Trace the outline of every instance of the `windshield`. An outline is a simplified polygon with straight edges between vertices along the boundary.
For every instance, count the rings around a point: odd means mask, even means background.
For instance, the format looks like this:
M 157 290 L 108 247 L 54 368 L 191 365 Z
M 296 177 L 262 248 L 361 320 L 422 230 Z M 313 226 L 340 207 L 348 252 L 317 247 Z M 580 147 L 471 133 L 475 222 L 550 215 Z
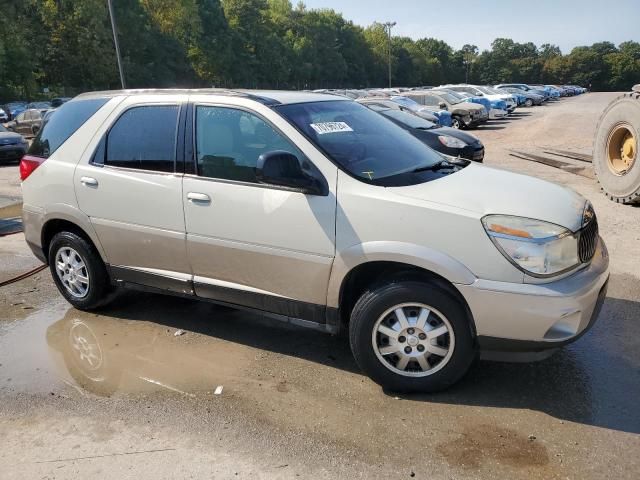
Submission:
M 472 96 L 471 94 L 465 92 L 451 91 L 447 91 L 449 92 L 444 92 L 454 97 L 460 101 L 463 101 Z
M 323 101 L 279 106 L 275 108 L 310 140 L 322 150 L 338 165 L 352 175 L 368 183 L 385 184 L 384 179 L 441 163 L 443 158 L 406 131 L 381 115 L 358 103 L 349 101 Z
M 380 113 L 395 120 L 404 125 L 410 128 L 415 129 L 419 129 L 426 130 L 434 128 L 437 125 L 423 118 L 417 116 L 413 114 L 398 110 L 386 109 L 388 110 L 381 110 Z
M 438 94 L 438 96 L 445 100 L 447 102 L 451 104 L 454 104 L 461 103 L 462 100 L 456 97 L 452 94 L 448 92 L 444 92 L 440 91 L 436 93 Z
M 392 99 L 391 100 L 398 104 L 415 111 L 420 109 L 422 106 L 417 102 L 407 97 L 401 96 L 394 96 L 390 98 Z

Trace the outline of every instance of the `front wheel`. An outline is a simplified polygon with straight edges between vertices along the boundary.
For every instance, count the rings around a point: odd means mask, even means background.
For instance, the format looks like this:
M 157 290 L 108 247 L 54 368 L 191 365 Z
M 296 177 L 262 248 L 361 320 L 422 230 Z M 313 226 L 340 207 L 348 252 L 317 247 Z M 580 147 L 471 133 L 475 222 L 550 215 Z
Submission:
M 526 100 L 524 105 L 527 107 L 532 107 L 533 105 L 533 101 L 532 99 L 528 99 Z
M 49 249 L 49 266 L 56 286 L 65 299 L 75 307 L 81 310 L 94 310 L 105 305 L 111 298 L 112 289 L 106 268 L 95 248 L 87 240 L 72 232 L 60 232 L 53 237 Z
M 468 370 L 476 356 L 470 321 L 464 308 L 452 293 L 434 283 L 409 280 L 381 284 L 364 293 L 355 305 L 351 315 L 350 330 L 350 342 L 355 359 L 363 371 L 378 384 L 392 391 L 403 392 L 433 392 L 445 389 L 459 380 Z
M 459 117 L 453 117 L 452 119 L 451 126 L 452 128 L 457 129 L 462 129 L 464 125 L 464 124 Z

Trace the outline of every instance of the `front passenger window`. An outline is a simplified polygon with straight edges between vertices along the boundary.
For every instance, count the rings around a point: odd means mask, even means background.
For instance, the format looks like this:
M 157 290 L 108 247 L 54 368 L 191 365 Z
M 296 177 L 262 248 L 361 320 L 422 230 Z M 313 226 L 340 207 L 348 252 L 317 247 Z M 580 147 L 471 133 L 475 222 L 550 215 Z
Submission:
M 256 173 L 257 159 L 264 153 L 280 150 L 294 154 L 300 161 L 304 158 L 303 154 L 280 133 L 259 117 L 246 111 L 225 107 L 203 106 L 196 106 L 196 148 L 198 172 L 199 176 L 253 183 L 257 183 Z

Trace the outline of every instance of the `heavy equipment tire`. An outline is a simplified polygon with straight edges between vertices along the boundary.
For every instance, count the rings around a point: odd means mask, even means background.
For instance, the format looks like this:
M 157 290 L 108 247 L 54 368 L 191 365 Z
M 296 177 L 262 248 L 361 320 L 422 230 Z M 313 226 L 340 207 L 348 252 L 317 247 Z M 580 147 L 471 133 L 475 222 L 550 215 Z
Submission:
M 626 204 L 640 203 L 640 155 L 638 151 L 640 144 L 640 92 L 630 92 L 622 95 L 609 104 L 601 116 L 598 124 L 594 146 L 593 165 L 595 175 L 605 195 L 614 202 Z

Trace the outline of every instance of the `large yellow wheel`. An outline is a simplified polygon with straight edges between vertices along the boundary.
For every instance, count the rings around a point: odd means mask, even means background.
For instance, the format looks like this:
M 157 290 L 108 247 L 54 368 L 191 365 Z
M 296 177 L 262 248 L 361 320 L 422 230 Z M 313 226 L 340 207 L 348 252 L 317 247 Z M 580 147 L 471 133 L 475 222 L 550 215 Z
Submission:
M 619 203 L 640 203 L 640 161 L 639 156 L 640 124 L 640 92 L 629 92 L 616 99 L 606 108 L 601 117 L 597 128 L 594 146 L 593 166 L 595 174 L 604 192 L 610 199 Z

